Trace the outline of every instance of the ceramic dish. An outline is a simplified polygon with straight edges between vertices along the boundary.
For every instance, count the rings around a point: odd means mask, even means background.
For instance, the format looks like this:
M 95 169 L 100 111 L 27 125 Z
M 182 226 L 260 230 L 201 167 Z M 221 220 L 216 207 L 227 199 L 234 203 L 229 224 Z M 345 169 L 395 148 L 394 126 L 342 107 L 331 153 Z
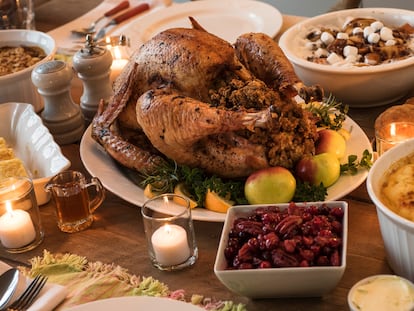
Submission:
M 404 59 L 374 66 L 338 66 L 319 64 L 309 61 L 303 56 L 306 43 L 305 36 L 309 33 L 310 29 L 324 27 L 331 29 L 334 27 L 341 28 L 348 18 L 361 18 L 365 17 L 374 18 L 391 28 L 395 28 L 408 23 L 414 26 L 414 11 L 386 8 L 359 8 L 332 12 L 310 18 L 296 24 L 284 32 L 280 38 L 279 43 L 287 58 L 291 61 L 298 76 L 308 85 L 320 84 L 327 94 L 331 93 L 340 101 L 352 107 L 370 107 L 379 106 L 396 101 L 411 92 L 414 81 L 414 56 Z
M 413 264 L 414 258 L 414 250 L 412 246 L 414 243 L 414 222 L 401 216 L 389 208 L 385 202 L 381 198 L 381 186 L 383 182 L 384 175 L 394 163 L 414 153 L 414 139 L 410 139 L 388 150 L 377 159 L 369 172 L 366 183 L 369 196 L 376 207 L 377 215 L 386 253 L 387 261 L 394 273 L 414 282 L 414 268 Z M 407 187 L 412 187 L 411 180 L 407 177 L 401 180 L 407 181 L 407 186 L 405 200 L 410 197 Z M 395 187 L 396 191 L 402 188 Z M 400 198 L 404 198 L 403 193 Z M 410 167 L 406 164 L 405 167 Z
M 281 13 L 275 7 L 263 2 L 250 0 L 234 0 L 228 1 L 211 0 L 207 1 L 198 1 L 181 3 L 175 4 L 169 7 L 154 11 L 144 16 L 138 18 L 115 31 L 114 34 L 122 34 L 135 39 L 131 43 L 131 48 L 135 49 L 158 33 L 169 28 L 180 27 L 192 28 L 191 24 L 187 16 L 193 16 L 205 30 L 226 40 L 231 43 L 234 43 L 237 37 L 243 33 L 254 32 L 262 32 L 267 34 L 272 37 L 276 36 L 282 26 L 283 20 Z
M 120 297 L 98 300 L 69 308 L 65 311 L 111 311 L 115 310 L 130 311 L 142 310 L 163 311 L 201 311 L 202 309 L 192 304 L 167 298 L 140 296 L 132 296 L 130 297 Z
M 374 275 L 363 279 L 356 283 L 351 289 L 348 294 L 347 300 L 351 311 L 412 311 L 414 307 L 414 284 L 408 280 L 396 275 L 385 274 L 383 275 Z
M 44 191 L 43 187 L 50 178 L 59 172 L 69 168 L 71 164 L 69 160 L 63 155 L 59 146 L 57 145 L 49 131 L 43 124 L 41 118 L 35 113 L 32 105 L 23 103 L 5 103 L 0 105 L 0 113 L 2 120 L 0 124 L 0 134 L 13 149 L 16 157 L 20 158 L 23 162 L 30 176 L 33 180 L 37 202 L 40 205 L 47 203 L 50 198 L 49 194 Z
M 54 39 L 46 33 L 32 30 L 14 29 L 12 30 L 4 30 L 0 31 L 0 38 L 1 46 L 37 46 L 43 49 L 47 56 L 35 64 L 27 68 L 14 73 L 8 74 L 0 77 L 0 103 L 13 102 L 20 102 L 32 104 L 36 112 L 42 111 L 44 104 L 41 96 L 37 91 L 37 89 L 33 86 L 31 78 L 31 73 L 35 66 L 53 59 L 53 57 L 56 51 L 56 45 Z
M 143 190 L 127 176 L 106 152 L 91 137 L 91 128 L 89 127 L 85 132 L 82 138 L 80 146 L 80 153 L 83 163 L 88 171 L 93 175 L 98 177 L 106 188 L 125 200 L 140 207 L 147 199 L 144 195 Z M 351 134 L 350 138 L 347 143 L 347 155 L 355 154 L 360 158 L 365 149 L 372 153 L 372 147 L 364 132 L 352 119 L 347 118 L 344 124 L 344 128 L 349 130 Z M 364 169 L 355 175 L 342 176 L 333 186 L 329 187 L 326 200 L 335 200 L 341 198 L 352 191 L 365 181 L 368 173 Z M 192 212 L 192 217 L 196 220 L 218 222 L 223 222 L 226 214 L 213 212 L 203 208 L 195 208 Z
M 333 290 L 341 279 L 345 271 L 346 264 L 348 222 L 348 206 L 346 202 L 342 201 L 337 201 L 333 202 L 296 203 L 298 207 L 307 206 L 319 206 L 325 203 L 329 209 L 341 207 L 343 211 L 342 226 L 342 244 L 339 248 L 340 265 L 336 266 L 330 266 L 326 265 L 322 266 L 296 267 L 277 267 L 256 269 L 252 268 L 227 270 L 228 265 L 225 255 L 225 250 L 228 244 L 230 230 L 233 228 L 234 221 L 241 217 L 245 218 L 253 214 L 254 210 L 258 208 L 270 206 L 276 206 L 282 211 L 289 207 L 289 204 L 273 204 L 241 206 L 235 206 L 229 209 L 223 228 L 214 266 L 214 271 L 218 279 L 230 290 L 240 295 L 254 298 L 310 297 L 322 296 Z M 244 248 L 245 252 L 250 252 Z

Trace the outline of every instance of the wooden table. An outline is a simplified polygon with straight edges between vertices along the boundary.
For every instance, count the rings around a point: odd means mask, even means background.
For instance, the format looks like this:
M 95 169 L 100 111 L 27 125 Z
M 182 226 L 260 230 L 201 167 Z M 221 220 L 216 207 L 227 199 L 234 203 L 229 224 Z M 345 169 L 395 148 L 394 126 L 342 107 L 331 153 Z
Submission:
M 360 279 L 375 274 L 392 273 L 386 262 L 383 243 L 380 233 L 375 207 L 367 195 L 365 182 L 359 187 L 343 198 L 349 203 L 349 225 L 347 266 L 344 276 L 336 288 L 331 293 L 320 298 L 303 298 L 252 300 L 233 294 L 214 275 L 213 267 L 222 227 L 221 223 L 195 221 L 196 238 L 199 249 L 199 257 L 195 265 L 188 269 L 176 272 L 162 272 L 152 266 L 148 256 L 139 207 L 130 204 L 108 191 L 106 199 L 103 204 L 96 212 L 96 219 L 92 227 L 82 232 L 71 234 L 63 233 L 57 228 L 53 203 L 40 207 L 41 216 L 45 232 L 45 238 L 42 244 L 34 250 L 21 254 L 10 254 L 0 247 L 0 259 L 16 263 L 27 263 L 31 257 L 41 256 L 44 248 L 53 253 L 73 253 L 87 257 L 91 261 L 101 261 L 105 263 L 114 263 L 128 269 L 133 274 L 144 276 L 152 276 L 167 284 L 172 290 L 183 289 L 189 294 L 201 294 L 207 297 L 244 303 L 250 311 L 269 310 L 302 311 L 348 310 L 347 295 L 350 287 Z M 387 107 L 364 109 L 351 109 L 350 115 L 366 132 L 371 140 L 373 136 L 373 126 L 375 118 Z M 72 169 L 81 171 L 89 176 L 80 159 L 78 143 L 62 146 L 62 150 L 72 163 Z M 75 101 L 79 96 L 81 89 L 79 83 L 75 83 L 74 92 Z

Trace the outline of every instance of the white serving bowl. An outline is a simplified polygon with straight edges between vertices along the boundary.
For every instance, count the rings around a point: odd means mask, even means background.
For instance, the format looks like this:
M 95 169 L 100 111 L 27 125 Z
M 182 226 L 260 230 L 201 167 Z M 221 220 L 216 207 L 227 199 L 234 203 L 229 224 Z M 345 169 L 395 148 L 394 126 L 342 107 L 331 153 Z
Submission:
M 44 106 L 41 96 L 33 85 L 31 79 L 31 72 L 35 66 L 53 59 L 56 51 L 56 45 L 54 39 L 47 34 L 39 31 L 20 29 L 14 29 L 12 30 L 0 30 L 0 46 L 19 46 L 23 45 L 32 46 L 37 46 L 43 49 L 47 55 L 46 57 L 36 64 L 14 73 L 3 76 L 0 76 L 0 103 L 15 102 L 29 103 L 33 105 L 36 113 L 42 110 Z
M 414 11 L 389 8 L 359 8 L 332 12 L 307 19 L 291 27 L 281 36 L 279 43 L 283 51 L 294 67 L 297 74 L 306 85 L 320 84 L 327 95 L 331 93 L 341 102 L 352 107 L 371 107 L 383 105 L 399 99 L 414 90 L 414 56 L 390 63 L 373 66 L 355 67 L 341 67 L 314 63 L 305 59 L 300 54 L 304 49 L 304 38 L 311 28 L 323 26 L 327 27 L 336 26 L 341 28 L 347 18 L 352 17 L 373 17 L 383 22 L 385 26 L 396 27 L 408 23 L 414 26 Z
M 414 282 L 414 226 L 414 222 L 400 216 L 388 208 L 380 199 L 380 189 L 382 177 L 389 167 L 398 160 L 414 152 L 414 138 L 407 141 L 390 149 L 380 156 L 371 168 L 366 181 L 368 194 L 375 205 L 379 221 L 380 229 L 384 244 L 388 262 L 393 272 Z
M 333 290 L 341 279 L 345 270 L 346 264 L 348 221 L 348 206 L 346 202 L 342 201 L 330 201 L 332 202 L 296 203 L 296 205 L 301 206 L 305 205 L 309 206 L 314 205 L 319 206 L 326 203 L 329 208 L 336 207 L 340 207 L 344 210 L 341 255 L 340 253 L 341 264 L 337 266 L 286 267 L 273 268 L 229 270 L 225 254 L 225 249 L 229 240 L 229 232 L 235 220 L 241 217 L 245 217 L 251 215 L 253 211 L 260 207 L 269 206 L 273 205 L 256 205 L 234 206 L 229 209 L 225 220 L 216 258 L 214 266 L 214 271 L 218 279 L 229 289 L 237 294 L 251 298 L 270 298 L 293 297 L 319 297 Z M 274 204 L 282 210 L 287 208 L 290 204 Z
M 51 177 L 60 172 L 69 168 L 71 164 L 69 160 L 61 153 L 61 150 L 54 140 L 48 129 L 44 126 L 40 117 L 35 113 L 32 105 L 23 103 L 5 103 L 0 105 L 0 113 L 2 120 L 0 124 L 0 136 L 5 138 L 7 144 L 14 150 L 15 156 L 22 160 L 29 175 L 33 180 L 37 203 L 42 205 L 48 202 L 51 195 L 44 190 L 44 185 L 48 182 Z
M 414 307 L 414 284 L 406 279 L 395 275 L 387 274 L 382 275 L 376 275 L 370 276 L 359 281 L 351 288 L 348 294 L 347 300 L 351 311 L 379 311 L 383 310 L 390 311 L 412 311 Z

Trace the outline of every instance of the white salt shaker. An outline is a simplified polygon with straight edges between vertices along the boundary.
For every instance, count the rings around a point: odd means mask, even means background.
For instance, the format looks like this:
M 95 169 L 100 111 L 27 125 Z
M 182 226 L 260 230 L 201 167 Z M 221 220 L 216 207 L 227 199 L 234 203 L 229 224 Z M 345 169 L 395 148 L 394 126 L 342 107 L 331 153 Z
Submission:
M 83 81 L 83 93 L 80 99 L 80 107 L 87 122 L 91 121 L 95 115 L 101 100 L 108 101 L 112 94 L 112 89 L 110 81 L 110 70 L 112 63 L 112 54 L 104 47 L 97 46 L 90 35 L 87 35 L 86 40 L 85 47 L 76 52 L 73 58 L 73 66 L 76 71 L 78 76 Z
M 73 69 L 64 62 L 59 60 L 53 60 L 36 66 L 32 72 L 31 76 L 33 84 L 37 87 L 39 94 L 43 97 L 45 104 L 44 110 L 40 114 L 44 124 L 49 130 L 58 144 L 67 144 L 76 142 L 80 140 L 83 134 L 85 127 L 85 121 L 79 106 L 73 100 L 70 92 L 73 75 Z

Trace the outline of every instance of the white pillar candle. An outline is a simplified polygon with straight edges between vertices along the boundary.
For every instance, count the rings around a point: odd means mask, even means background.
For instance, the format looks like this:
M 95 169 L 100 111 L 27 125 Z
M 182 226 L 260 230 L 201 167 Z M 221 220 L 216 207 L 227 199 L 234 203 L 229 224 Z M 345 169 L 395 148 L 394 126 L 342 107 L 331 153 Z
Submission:
M 32 221 L 30 215 L 26 211 L 18 209 L 19 210 L 12 210 L 10 202 L 6 202 L 7 211 L 4 215 L 0 217 L 0 240 L 3 246 L 7 248 L 18 248 L 27 245 L 34 240 L 36 236 L 36 232 Z
M 176 225 L 172 225 L 166 224 L 156 230 L 152 236 L 151 240 L 156 259 L 159 264 L 166 266 L 170 266 L 179 264 L 184 262 L 191 256 L 190 249 L 188 244 L 187 235 L 185 229 L 180 226 Z
M 128 60 L 126 59 L 114 59 L 111 66 L 111 72 L 110 77 L 111 85 L 121 73 L 124 68 L 128 62 Z

